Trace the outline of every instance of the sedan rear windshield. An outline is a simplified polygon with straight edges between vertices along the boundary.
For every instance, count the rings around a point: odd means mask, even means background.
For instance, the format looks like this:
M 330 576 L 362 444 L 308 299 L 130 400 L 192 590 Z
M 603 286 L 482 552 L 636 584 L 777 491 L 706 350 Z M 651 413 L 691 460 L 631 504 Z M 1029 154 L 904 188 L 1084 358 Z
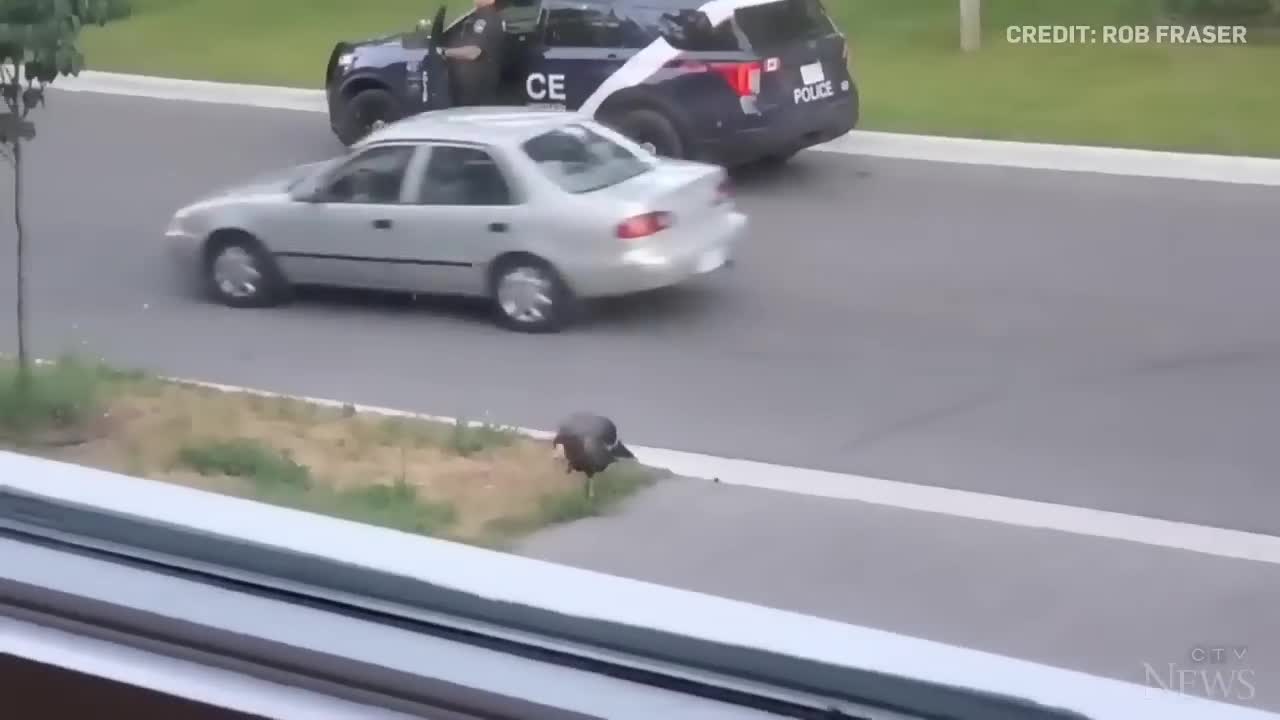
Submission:
M 583 125 L 573 124 L 534 137 L 523 144 L 523 150 L 551 180 L 567 192 L 578 194 L 598 190 L 621 183 L 650 169 L 650 164 L 619 144 Z
M 834 24 L 827 14 L 820 0 L 777 0 L 769 3 L 741 8 L 735 11 L 736 23 L 751 45 L 757 51 L 773 50 L 795 43 L 825 37 L 835 32 Z

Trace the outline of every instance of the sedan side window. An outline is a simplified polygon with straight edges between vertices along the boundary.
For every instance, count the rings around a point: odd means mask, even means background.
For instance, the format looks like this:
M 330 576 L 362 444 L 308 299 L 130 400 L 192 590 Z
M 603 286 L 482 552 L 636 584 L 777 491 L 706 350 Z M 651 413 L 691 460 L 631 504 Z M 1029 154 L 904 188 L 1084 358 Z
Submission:
M 413 154 L 413 148 L 405 145 L 373 147 L 344 165 L 327 179 L 323 197 L 326 202 L 372 204 L 399 204 L 401 200 L 401 189 L 406 169 Z
M 483 149 L 471 147 L 440 145 L 431 149 L 419 195 L 419 203 L 427 205 L 498 206 L 514 204 L 511 189 L 501 169 L 490 154 Z

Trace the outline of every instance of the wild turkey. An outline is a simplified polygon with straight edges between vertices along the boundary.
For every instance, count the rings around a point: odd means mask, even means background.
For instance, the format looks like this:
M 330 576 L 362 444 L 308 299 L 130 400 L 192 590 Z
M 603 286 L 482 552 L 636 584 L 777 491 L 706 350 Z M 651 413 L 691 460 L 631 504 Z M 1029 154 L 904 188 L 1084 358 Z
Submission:
M 591 477 L 605 470 L 617 459 L 631 459 L 635 456 L 619 441 L 616 425 L 608 418 L 587 413 L 575 413 L 561 424 L 553 443 L 554 447 L 562 448 L 567 464 L 566 472 L 579 471 Z

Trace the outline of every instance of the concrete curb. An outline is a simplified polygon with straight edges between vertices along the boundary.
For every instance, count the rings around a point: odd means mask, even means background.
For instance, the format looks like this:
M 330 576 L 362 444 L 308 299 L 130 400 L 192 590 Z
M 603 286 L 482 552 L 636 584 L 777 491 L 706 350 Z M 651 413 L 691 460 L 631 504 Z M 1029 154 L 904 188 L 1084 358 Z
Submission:
M 1129 542 L 1231 559 L 1280 565 L 1280 537 L 1275 536 L 1066 505 L 839 473 L 628 444 L 640 463 L 682 477 L 772 491 L 857 502 L 1032 529 L 1050 530 L 1074 535 Z M 360 413 L 455 424 L 459 419 L 389 408 L 163 375 L 161 380 L 224 392 L 294 400 L 332 408 L 347 407 Z M 547 431 L 516 426 L 502 426 L 531 439 L 549 441 L 555 435 Z M 471 427 L 485 424 L 480 421 L 467 421 Z M 36 359 L 37 363 L 51 363 L 46 359 Z
M 1034 529 L 1051 530 L 1076 535 L 1124 541 L 1227 558 L 1280 565 L 1280 537 L 1085 508 L 824 471 L 628 444 L 640 463 L 684 477 L 746 487 L 871 504 Z M 394 409 L 167 376 L 165 380 L 221 391 L 295 400 L 335 408 L 348 407 L 360 413 L 411 418 L 454 425 L 459 419 Z M 526 437 L 550 441 L 555 433 L 530 428 L 503 426 Z M 469 426 L 483 425 L 478 421 L 468 421 Z
M 865 131 L 855 131 L 844 138 L 816 147 L 814 151 L 860 156 L 1030 169 L 1269 186 L 1280 186 L 1280 159 L 1206 154 L 1189 154 L 1118 148 L 985 140 Z M 322 90 L 255 85 L 243 85 L 93 71 L 85 71 L 77 77 L 60 78 L 52 87 L 61 91 L 94 93 L 191 102 L 200 102 L 308 112 L 326 112 L 325 96 Z

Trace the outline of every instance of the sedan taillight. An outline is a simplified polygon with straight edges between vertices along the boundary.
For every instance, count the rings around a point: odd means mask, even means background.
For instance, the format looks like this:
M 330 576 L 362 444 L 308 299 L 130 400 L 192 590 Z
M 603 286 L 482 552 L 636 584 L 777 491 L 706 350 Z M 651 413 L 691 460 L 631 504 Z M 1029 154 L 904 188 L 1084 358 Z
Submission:
M 620 239 L 633 240 L 651 236 L 671 227 L 673 220 L 672 214 L 665 212 L 653 212 L 631 217 L 617 226 L 617 235 Z
M 733 198 L 733 190 L 731 181 L 727 178 L 721 181 L 717 188 L 715 196 L 714 204 L 718 205 L 730 202 Z

